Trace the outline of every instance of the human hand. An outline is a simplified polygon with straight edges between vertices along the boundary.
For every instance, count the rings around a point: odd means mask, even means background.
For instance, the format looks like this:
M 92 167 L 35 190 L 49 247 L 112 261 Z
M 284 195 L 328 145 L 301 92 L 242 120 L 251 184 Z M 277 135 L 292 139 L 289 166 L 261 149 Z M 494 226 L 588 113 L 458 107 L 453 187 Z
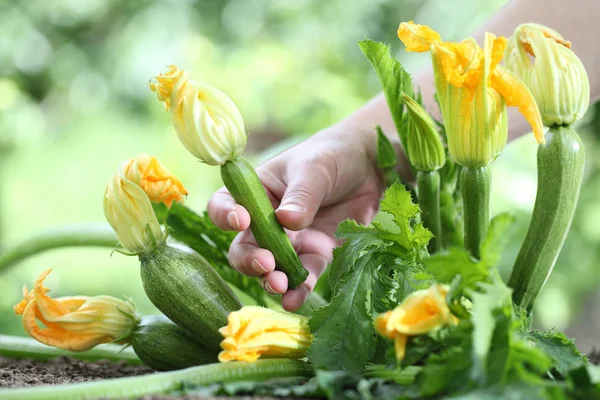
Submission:
M 287 310 L 294 310 L 301 306 L 332 258 L 332 250 L 337 244 L 334 233 L 339 223 L 349 218 L 363 224 L 368 224 L 377 211 L 384 185 L 375 163 L 375 137 L 365 135 L 349 135 L 337 127 L 332 127 L 281 153 L 258 167 L 257 172 L 276 210 L 276 216 L 289 235 L 292 243 L 309 275 L 305 282 L 295 289 L 288 291 L 287 277 L 283 272 L 275 270 L 275 260 L 270 251 L 258 247 L 250 229 L 250 215 L 242 206 L 237 204 L 225 187 L 220 188 L 212 197 L 208 205 L 208 213 L 213 222 L 222 229 L 240 231 L 229 249 L 229 261 L 233 268 L 248 276 L 260 276 L 263 287 L 271 294 L 282 293 L 282 305 Z

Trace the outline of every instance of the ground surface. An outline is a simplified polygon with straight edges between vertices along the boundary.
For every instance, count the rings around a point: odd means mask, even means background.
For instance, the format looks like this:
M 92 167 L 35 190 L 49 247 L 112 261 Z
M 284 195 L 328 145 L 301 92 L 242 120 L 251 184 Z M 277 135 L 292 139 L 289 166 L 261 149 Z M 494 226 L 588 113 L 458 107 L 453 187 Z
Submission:
M 30 386 L 62 384 L 116 378 L 154 373 L 154 370 L 144 366 L 134 366 L 128 365 L 124 362 L 113 362 L 105 361 L 89 362 L 76 360 L 66 357 L 61 357 L 48 361 L 17 360 L 0 357 L 0 388 L 13 388 Z M 140 398 L 143 400 L 231 400 L 240 399 L 263 400 L 282 400 L 263 397 L 232 397 L 174 396 L 153 395 Z
M 106 361 L 88 362 L 75 360 L 65 357 L 61 357 L 48 361 L 15 360 L 5 358 L 0 356 L 0 388 L 33 386 L 37 385 L 70 383 L 124 377 L 152 373 L 153 369 L 143 366 L 132 366 L 122 362 L 115 363 Z
M 30 386 L 60 384 L 124 377 L 154 373 L 153 369 L 143 366 L 132 366 L 122 362 L 112 362 L 106 361 L 88 362 L 71 359 L 67 357 L 61 357 L 48 361 L 19 360 L 9 359 L 0 356 L 0 388 L 13 388 Z M 143 400 L 193 400 L 226 399 L 221 397 L 209 397 L 189 396 L 179 397 L 158 395 L 142 397 Z M 600 364 L 600 350 L 594 350 L 587 356 L 592 364 Z M 268 398 L 253 397 L 252 400 L 267 400 Z M 236 397 L 236 399 L 249 399 L 249 397 Z M 228 400 L 235 399 L 229 396 Z

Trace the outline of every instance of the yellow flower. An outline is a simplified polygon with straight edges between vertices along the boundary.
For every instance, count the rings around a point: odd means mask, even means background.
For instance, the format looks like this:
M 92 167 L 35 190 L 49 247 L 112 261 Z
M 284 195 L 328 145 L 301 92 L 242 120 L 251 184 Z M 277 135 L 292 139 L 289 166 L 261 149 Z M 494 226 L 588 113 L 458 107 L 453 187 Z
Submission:
M 539 107 L 544 125 L 548 126 L 573 124 L 583 117 L 589 105 L 590 91 L 588 76 L 581 61 L 570 48 L 570 42 L 566 41 L 558 32 L 538 24 L 529 23 L 521 25 L 516 29 L 508 44 L 505 54 L 505 65 L 529 87 Z
M 437 130 L 431 117 L 418 102 L 406 95 L 403 95 L 405 105 L 406 105 L 409 117 L 409 128 L 407 136 L 407 141 L 408 155 L 411 163 L 417 170 L 430 172 L 442 168 L 446 161 L 446 158 L 443 146 Z
M 123 163 L 121 167 L 121 171 L 125 177 L 142 188 L 148 196 L 151 201 L 157 203 L 163 203 L 170 208 L 173 202 L 183 203 L 183 199 L 188 193 L 182 183 L 155 158 L 141 153 L 140 155 Z
M 226 362 L 235 360 L 244 361 L 255 361 L 262 356 L 269 357 L 300 358 L 305 356 L 313 338 L 308 325 L 308 318 L 290 313 L 274 311 L 266 308 L 251 306 L 246 306 L 238 311 L 231 312 L 228 317 L 228 325 L 218 330 L 225 338 L 221 343 L 222 351 L 218 357 L 220 362 Z
M 245 148 L 247 141 L 247 136 L 241 114 L 236 106 L 229 97 L 217 89 L 188 79 L 187 74 L 175 66 L 169 66 L 168 72 L 156 76 L 150 84 L 150 89 L 156 93 L 159 100 L 164 102 L 166 109 L 170 110 L 173 124 L 180 140 L 189 152 L 201 161 L 210 165 L 221 165 L 241 154 Z
M 151 251 L 159 244 L 164 243 L 166 237 L 163 233 L 149 198 L 142 188 L 125 177 L 122 171 L 118 171 L 107 185 L 104 196 L 104 213 L 107 220 L 115 231 L 122 247 L 131 254 L 139 254 Z
M 417 335 L 428 333 L 444 325 L 456 323 L 456 319 L 451 313 L 447 305 L 445 298 L 448 292 L 448 285 L 433 284 L 429 289 L 416 291 L 406 297 L 402 303 L 394 309 L 376 317 L 375 320 L 375 327 L 378 333 L 385 337 L 395 341 L 395 346 L 396 356 L 398 360 L 404 359 L 407 337 Z
M 99 296 L 93 297 L 81 296 L 65 297 L 54 299 L 46 295 L 50 290 L 42 284 L 53 269 L 48 269 L 41 274 L 36 281 L 33 291 L 29 292 L 25 286 L 23 290 L 23 300 L 14 307 L 15 314 L 23 316 L 23 325 L 27 333 L 35 339 L 44 344 L 72 351 L 81 351 L 88 350 L 100 344 L 122 339 L 130 335 L 138 320 L 134 305 L 129 301 L 125 301 L 109 296 Z
M 422 52 L 431 50 L 435 77 L 435 83 L 448 140 L 449 152 L 454 161 L 463 166 L 474 168 L 485 166 L 495 159 L 507 142 L 507 123 L 506 106 L 516 106 L 529 122 L 538 142 L 543 142 L 543 129 L 538 108 L 530 91 L 515 75 L 499 64 L 502 58 L 506 44 L 506 39 L 486 32 L 484 48 L 480 48 L 472 37 L 459 43 L 443 42 L 438 34 L 426 26 L 414 24 L 413 21 L 399 25 L 398 36 L 410 51 Z

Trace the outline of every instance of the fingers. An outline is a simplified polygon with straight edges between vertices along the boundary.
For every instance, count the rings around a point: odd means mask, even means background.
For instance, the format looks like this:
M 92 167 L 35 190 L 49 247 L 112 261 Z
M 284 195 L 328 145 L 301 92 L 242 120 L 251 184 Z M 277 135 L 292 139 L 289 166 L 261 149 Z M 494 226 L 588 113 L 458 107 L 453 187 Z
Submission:
M 326 164 L 320 163 L 318 159 L 313 162 L 307 163 L 297 171 L 290 175 L 287 187 L 283 196 L 280 204 L 276 211 L 277 218 L 283 226 L 291 230 L 297 231 L 306 228 L 311 225 L 318 210 L 324 198 L 332 188 L 335 174 L 332 167 Z
M 208 214 L 212 221 L 219 227 L 224 230 L 243 231 L 247 229 L 250 225 L 250 216 L 244 207 L 238 205 L 226 189 L 223 187 L 213 194 L 208 204 Z
M 321 232 L 308 229 L 291 236 L 298 253 L 301 263 L 309 272 L 309 276 L 301 285 L 294 289 L 288 290 L 288 282 L 287 277 L 282 271 L 274 271 L 264 275 L 261 279 L 264 288 L 270 293 L 274 294 L 278 293 L 283 294 L 282 299 L 282 305 L 286 310 L 291 311 L 295 310 L 303 304 L 307 297 L 314 288 L 319 277 L 323 272 L 331 260 L 332 256 L 332 250 L 335 245 L 335 241 L 329 236 Z
M 248 276 L 261 276 L 267 274 L 275 269 L 275 260 L 271 252 L 258 246 L 251 232 L 247 230 L 237 236 L 232 242 L 229 252 L 229 262 L 232 267 L 241 273 Z

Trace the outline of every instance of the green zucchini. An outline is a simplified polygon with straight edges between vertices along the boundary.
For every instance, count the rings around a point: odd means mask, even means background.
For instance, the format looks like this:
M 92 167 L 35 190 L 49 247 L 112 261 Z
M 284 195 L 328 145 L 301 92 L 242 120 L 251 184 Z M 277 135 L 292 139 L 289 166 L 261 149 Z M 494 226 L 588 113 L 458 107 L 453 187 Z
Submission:
M 460 185 L 463 202 L 464 212 L 464 245 L 474 258 L 480 259 L 480 246 L 487 234 L 489 223 L 489 214 L 491 179 L 491 174 L 488 167 L 473 168 L 463 167 L 460 176 Z
M 259 178 L 251 165 L 243 158 L 239 156 L 234 159 L 225 163 L 221 167 L 221 175 L 224 183 L 237 203 L 246 208 L 251 218 L 251 229 L 260 247 L 270 250 L 273 254 L 276 262 L 276 268 L 286 274 L 288 278 L 288 287 L 292 289 L 297 287 L 308 278 L 308 272 L 302 265 L 285 231 L 277 219 L 274 209 Z
M 187 331 L 193 338 L 198 340 L 210 350 L 219 350 L 222 338 L 217 329 L 227 325 L 227 318 L 230 312 L 239 310 L 243 305 L 225 282 L 205 259 L 197 253 L 176 248 L 164 243 L 152 251 L 139 256 L 141 263 L 141 276 L 144 289 L 148 297 L 155 306 L 172 321 Z
M 144 364 L 156 370 L 163 371 L 176 370 L 198 365 L 202 365 L 217 362 L 218 351 L 208 349 L 187 332 L 162 315 L 143 316 L 128 341 L 137 355 Z
M 585 161 L 583 145 L 576 131 L 570 127 L 552 127 L 545 136 L 546 143 L 539 146 L 537 155 L 538 169 L 538 186 L 533 213 L 527 233 L 515 262 L 508 284 L 513 290 L 513 301 L 528 311 L 532 310 L 535 300 L 552 270 L 566 238 L 576 207 L 582 181 Z

